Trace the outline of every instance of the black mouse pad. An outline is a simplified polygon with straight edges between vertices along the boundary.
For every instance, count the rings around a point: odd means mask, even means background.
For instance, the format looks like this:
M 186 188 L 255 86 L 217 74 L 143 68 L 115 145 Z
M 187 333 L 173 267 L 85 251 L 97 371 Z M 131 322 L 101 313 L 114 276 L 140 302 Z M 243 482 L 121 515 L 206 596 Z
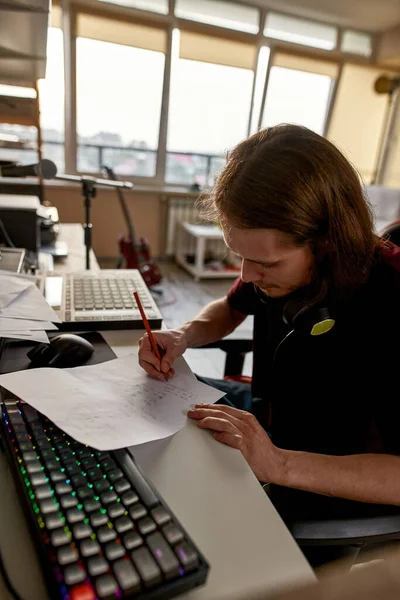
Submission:
M 1 356 L 0 363 L 0 374 L 13 372 L 30 368 L 31 363 L 26 354 L 39 343 L 33 342 L 14 340 L 6 343 Z M 99 332 L 92 332 L 78 333 L 75 334 L 87 340 L 93 345 L 95 349 L 93 354 L 84 364 L 85 366 L 97 364 L 114 359 L 116 355 Z M 60 331 L 48 332 L 49 340 L 60 334 Z

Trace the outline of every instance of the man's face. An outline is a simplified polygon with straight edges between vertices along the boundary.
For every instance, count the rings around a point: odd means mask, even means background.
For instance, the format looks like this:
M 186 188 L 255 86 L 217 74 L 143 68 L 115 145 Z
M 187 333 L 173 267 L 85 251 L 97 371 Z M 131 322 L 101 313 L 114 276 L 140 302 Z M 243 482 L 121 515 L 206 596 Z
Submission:
M 309 284 L 312 278 L 315 261 L 312 251 L 308 245 L 300 246 L 295 246 L 285 234 L 273 229 L 242 229 L 225 225 L 223 227 L 225 242 L 230 249 L 242 259 L 241 278 L 244 282 L 253 282 L 269 296 L 276 298 L 284 297 L 295 290 Z

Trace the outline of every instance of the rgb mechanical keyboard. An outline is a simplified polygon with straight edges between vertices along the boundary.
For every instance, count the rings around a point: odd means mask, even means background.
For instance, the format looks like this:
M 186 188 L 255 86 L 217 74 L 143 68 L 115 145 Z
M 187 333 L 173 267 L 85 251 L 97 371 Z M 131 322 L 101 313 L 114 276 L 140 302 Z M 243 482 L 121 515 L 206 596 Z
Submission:
M 3 402 L 0 432 L 23 503 L 51 598 L 66 600 L 86 600 L 120 598 L 151 599 L 168 599 L 205 582 L 208 570 L 207 562 L 158 493 L 148 482 L 127 451 L 101 452 L 76 442 L 29 405 L 12 398 L 2 389 Z

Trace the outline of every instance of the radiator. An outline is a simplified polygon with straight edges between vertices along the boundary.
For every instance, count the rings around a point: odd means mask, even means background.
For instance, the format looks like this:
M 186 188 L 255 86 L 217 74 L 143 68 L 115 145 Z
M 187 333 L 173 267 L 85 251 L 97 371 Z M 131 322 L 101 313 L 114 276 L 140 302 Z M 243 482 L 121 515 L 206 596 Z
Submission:
M 195 207 L 195 198 L 168 197 L 167 206 L 166 223 L 164 256 L 171 258 L 175 256 L 175 246 L 177 234 L 177 225 L 180 221 L 191 223 L 200 223 L 201 219 L 198 212 Z M 229 257 L 230 262 L 234 262 L 233 258 L 222 240 L 211 240 L 207 242 L 207 253 L 216 259 L 221 259 Z M 188 236 L 184 250 L 188 255 L 194 255 L 195 251 L 195 241 L 192 236 Z

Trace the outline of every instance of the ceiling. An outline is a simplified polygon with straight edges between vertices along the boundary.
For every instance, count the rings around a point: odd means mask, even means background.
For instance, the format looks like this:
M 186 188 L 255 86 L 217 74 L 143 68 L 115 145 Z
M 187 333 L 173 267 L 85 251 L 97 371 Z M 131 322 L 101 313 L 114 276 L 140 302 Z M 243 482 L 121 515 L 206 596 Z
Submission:
M 400 0 L 241 0 L 249 4 L 254 4 L 299 16 L 320 20 L 348 27 L 375 32 L 382 32 L 400 25 Z

